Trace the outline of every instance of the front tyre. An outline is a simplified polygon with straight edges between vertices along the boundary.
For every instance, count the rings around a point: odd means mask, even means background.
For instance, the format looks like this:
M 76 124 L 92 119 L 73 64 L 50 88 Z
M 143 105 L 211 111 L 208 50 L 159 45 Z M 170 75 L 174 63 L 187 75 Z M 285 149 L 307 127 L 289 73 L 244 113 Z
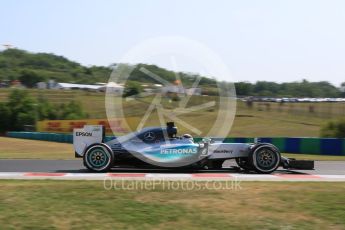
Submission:
M 268 145 L 260 145 L 256 147 L 255 147 L 251 153 L 249 155 L 249 159 L 252 166 L 255 171 L 259 173 L 264 173 L 266 174 L 271 173 L 276 170 L 279 166 L 280 165 L 281 157 L 280 153 L 274 146 Z
M 90 146 L 85 153 L 83 157 L 83 162 L 87 169 L 88 169 L 95 172 L 106 172 L 110 170 L 113 164 L 114 160 L 114 155 L 110 148 L 104 144 L 96 144 L 91 146 Z

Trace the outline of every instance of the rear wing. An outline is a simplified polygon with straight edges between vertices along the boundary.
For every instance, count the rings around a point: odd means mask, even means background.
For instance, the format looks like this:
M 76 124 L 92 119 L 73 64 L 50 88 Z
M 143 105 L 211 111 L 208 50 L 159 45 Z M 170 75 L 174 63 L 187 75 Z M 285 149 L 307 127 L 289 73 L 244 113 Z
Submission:
M 82 128 L 77 128 L 73 130 L 73 144 L 75 152 L 75 156 L 78 157 L 82 157 L 86 149 L 91 145 L 96 143 L 100 143 L 104 142 L 105 132 L 105 128 L 101 125 L 86 125 Z

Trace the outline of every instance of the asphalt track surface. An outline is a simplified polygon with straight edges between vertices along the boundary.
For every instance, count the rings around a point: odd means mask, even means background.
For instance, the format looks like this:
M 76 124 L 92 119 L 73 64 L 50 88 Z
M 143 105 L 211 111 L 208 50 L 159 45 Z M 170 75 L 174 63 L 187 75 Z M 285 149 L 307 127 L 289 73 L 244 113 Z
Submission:
M 62 173 L 88 173 L 88 172 L 83 165 L 81 160 L 38 160 L 20 159 L 16 160 L 8 159 L 2 159 L 0 162 L 0 172 L 39 172 Z M 274 173 L 281 174 L 301 174 L 324 175 L 345 175 L 345 162 L 339 161 L 315 161 L 315 170 L 286 170 L 281 168 Z M 233 160 L 227 160 L 223 165 L 223 170 L 182 170 L 160 169 L 149 169 L 127 168 L 115 168 L 110 171 L 116 173 L 152 173 L 187 173 L 200 172 L 217 173 L 221 172 L 225 173 L 239 173 L 246 174 L 245 172 L 239 171 L 234 168 L 230 168 L 237 165 Z

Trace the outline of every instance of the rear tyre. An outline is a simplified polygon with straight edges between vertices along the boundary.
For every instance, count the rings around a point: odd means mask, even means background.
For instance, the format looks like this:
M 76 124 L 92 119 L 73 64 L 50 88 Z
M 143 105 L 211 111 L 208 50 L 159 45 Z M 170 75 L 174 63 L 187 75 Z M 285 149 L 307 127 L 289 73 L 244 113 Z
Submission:
M 243 169 L 247 171 L 249 171 L 253 169 L 253 168 L 250 163 L 248 158 L 244 157 L 240 158 L 237 158 L 235 159 L 238 166 Z
M 106 172 L 110 170 L 113 165 L 114 159 L 114 155 L 110 148 L 104 144 L 96 144 L 91 146 L 90 146 L 85 153 L 83 157 L 83 162 L 87 169 L 88 169 L 95 172 Z
M 253 149 L 253 150 L 249 155 L 249 159 L 250 163 L 255 171 L 259 173 L 269 174 L 276 170 L 279 166 L 280 165 L 281 157 L 280 153 L 274 146 L 268 145 L 260 145 Z

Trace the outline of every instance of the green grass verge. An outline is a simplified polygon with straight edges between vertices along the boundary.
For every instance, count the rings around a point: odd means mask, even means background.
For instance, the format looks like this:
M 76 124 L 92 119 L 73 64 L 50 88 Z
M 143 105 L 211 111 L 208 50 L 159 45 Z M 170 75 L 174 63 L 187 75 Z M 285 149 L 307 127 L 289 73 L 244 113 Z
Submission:
M 120 189 L 104 190 L 102 181 L 13 181 L 1 180 L 0 185 L 3 192 L 0 193 L 0 225 L 2 229 L 163 229 L 314 229 L 345 229 L 345 220 L 344 216 L 345 208 L 345 183 L 333 183 L 251 182 L 240 182 L 240 190 L 197 190 L 167 189 L 162 185 L 157 185 L 154 189 L 140 190 L 124 190 Z M 125 182 L 126 186 L 135 182 Z
M 32 140 L 12 138 L 0 137 L 0 159 L 74 159 L 74 152 L 72 144 L 43 141 Z

